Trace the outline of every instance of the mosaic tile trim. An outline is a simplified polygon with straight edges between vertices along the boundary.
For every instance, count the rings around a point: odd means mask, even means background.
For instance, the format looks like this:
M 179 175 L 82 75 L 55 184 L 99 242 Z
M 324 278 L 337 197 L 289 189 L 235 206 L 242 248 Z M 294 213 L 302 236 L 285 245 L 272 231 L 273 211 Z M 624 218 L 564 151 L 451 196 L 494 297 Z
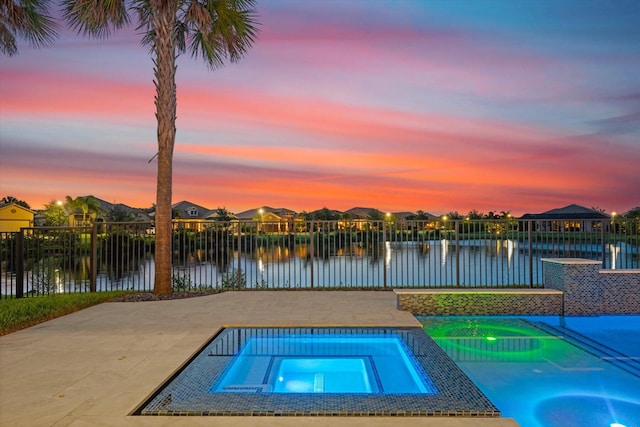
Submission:
M 425 291 L 421 292 L 397 292 L 397 308 L 404 311 L 408 311 L 415 315 L 535 315 L 539 314 L 558 315 L 562 313 L 562 293 L 538 292 L 523 291 L 519 293 L 515 292 L 488 291 L 476 292 L 461 292 L 454 290 L 448 292 L 440 290 L 436 292 Z
M 187 366 L 165 383 L 161 390 L 141 404 L 133 415 L 168 416 L 420 416 L 461 417 L 500 417 L 500 412 L 438 345 L 420 328 L 226 328 L 221 330 Z M 236 336 L 274 333 L 315 334 L 361 334 L 400 336 L 405 345 L 412 350 L 418 363 L 436 390 L 436 394 L 323 394 L 300 393 L 292 394 L 262 392 L 258 393 L 208 393 L 210 389 L 223 374 L 229 363 L 243 346 L 242 339 L 225 341 L 224 337 L 230 333 Z

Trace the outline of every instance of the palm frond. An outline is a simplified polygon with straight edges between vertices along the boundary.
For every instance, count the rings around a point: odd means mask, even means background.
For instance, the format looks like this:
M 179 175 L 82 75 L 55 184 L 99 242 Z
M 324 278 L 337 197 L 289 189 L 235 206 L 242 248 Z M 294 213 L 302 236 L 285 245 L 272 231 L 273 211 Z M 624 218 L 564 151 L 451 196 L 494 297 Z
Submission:
M 257 24 L 253 0 L 206 0 L 196 1 L 189 1 L 188 7 L 184 15 L 185 27 L 189 32 L 187 36 L 191 40 L 189 49 L 193 57 L 200 57 L 213 69 L 222 66 L 226 59 L 236 63 L 245 54 L 255 41 L 257 34 Z
M 122 27 L 130 22 L 130 18 L 127 9 L 127 4 L 126 0 L 63 0 L 62 3 L 64 17 L 69 23 L 71 28 L 84 35 L 99 38 L 106 38 L 110 36 L 112 29 L 117 29 Z
M 50 45 L 57 36 L 57 26 L 54 20 L 48 13 L 48 0 L 24 0 L 20 1 L 10 0 L 2 0 L 0 3 L 0 50 L 6 55 L 11 56 L 18 53 L 16 41 L 16 35 L 26 39 L 33 47 L 41 47 Z

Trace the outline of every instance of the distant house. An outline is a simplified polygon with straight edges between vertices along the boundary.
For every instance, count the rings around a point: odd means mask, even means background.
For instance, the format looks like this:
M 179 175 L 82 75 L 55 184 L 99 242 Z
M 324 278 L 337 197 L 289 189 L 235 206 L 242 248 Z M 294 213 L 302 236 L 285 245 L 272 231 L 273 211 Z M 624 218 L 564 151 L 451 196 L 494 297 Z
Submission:
M 416 214 L 412 212 L 392 212 L 391 215 L 399 221 L 404 222 L 404 221 L 412 219 Z
M 274 208 L 267 206 L 263 206 L 263 207 L 252 209 L 236 214 L 237 218 L 241 220 L 252 220 L 258 222 L 258 227 L 259 231 L 270 232 L 290 232 L 294 230 L 294 222 L 296 218 L 296 212 L 292 210 L 284 208 Z
M 97 202 L 99 209 L 90 211 L 85 216 L 80 208 L 72 211 L 68 212 L 69 217 L 68 222 L 70 226 L 81 226 L 85 220 L 88 226 L 90 223 L 99 222 L 97 223 L 116 221 L 111 218 L 110 212 L 117 216 L 121 216 L 125 218 L 117 221 L 138 222 L 152 222 L 151 216 L 141 209 L 133 208 L 127 205 L 120 203 L 111 203 L 91 195 Z
M 172 209 L 176 214 L 176 219 L 185 219 L 183 220 L 192 219 L 196 219 L 205 220 L 212 211 L 209 209 L 188 201 L 182 201 L 172 205 Z
M 208 220 L 224 220 L 233 221 L 238 219 L 238 217 L 234 214 L 230 212 L 226 211 L 222 219 L 220 215 L 218 209 L 217 209 L 210 211 L 206 218 Z
M 347 216 L 353 220 L 361 220 L 382 219 L 385 215 L 379 210 L 374 208 L 362 207 L 354 207 L 344 212 L 345 216 Z
M 151 216 L 143 209 L 137 208 L 133 208 L 127 205 L 120 203 L 111 203 L 98 198 L 96 198 L 100 205 L 100 213 L 98 216 L 98 220 L 113 221 L 109 219 L 111 211 L 126 215 L 129 222 L 151 222 L 152 220 Z
M 174 217 L 173 222 L 178 224 L 180 227 L 199 230 L 204 229 L 205 223 L 213 212 L 212 210 L 188 201 L 181 201 L 172 205 L 172 209 Z
M 343 215 L 344 220 L 338 224 L 340 228 L 350 228 L 354 230 L 361 230 L 366 229 L 371 226 L 370 220 L 380 220 L 384 219 L 385 215 L 382 211 L 374 208 L 364 207 L 354 207 L 344 212 Z
M 606 231 L 608 227 L 610 216 L 602 212 L 574 204 L 560 208 L 554 209 L 538 214 L 526 214 L 521 217 L 521 226 L 526 227 L 526 220 L 532 220 L 535 224 L 534 231 L 581 232 L 593 232 L 600 231 L 604 225 Z
M 0 232 L 14 232 L 18 231 L 23 227 L 30 227 L 34 226 L 34 218 L 36 213 L 32 210 L 12 202 L 13 203 L 0 204 Z

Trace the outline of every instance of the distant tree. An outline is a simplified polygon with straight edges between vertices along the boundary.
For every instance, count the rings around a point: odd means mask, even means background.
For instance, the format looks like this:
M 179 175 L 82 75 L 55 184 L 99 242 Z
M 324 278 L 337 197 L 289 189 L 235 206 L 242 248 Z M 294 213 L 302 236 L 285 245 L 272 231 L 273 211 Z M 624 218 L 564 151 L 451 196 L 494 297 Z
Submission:
M 639 206 L 630 210 L 623 215 L 624 218 L 633 219 L 640 219 L 640 206 Z
M 602 208 L 595 206 L 597 207 L 591 207 L 591 209 L 598 212 L 605 213 L 606 211 L 606 210 Z
M 398 221 L 398 217 L 397 216 L 389 212 L 384 215 L 384 218 L 387 224 L 390 225 L 395 223 Z
M 182 214 L 180 211 L 180 210 L 173 208 L 171 212 L 171 218 L 174 219 L 178 219 L 182 218 Z
M 376 209 L 371 209 L 368 213 L 368 218 L 372 220 L 383 220 L 385 215 L 380 210 Z
M 91 195 L 85 197 L 79 196 L 74 199 L 70 196 L 66 196 L 66 203 L 65 203 L 67 210 L 72 212 L 78 210 L 82 211 L 82 224 L 87 226 L 88 222 L 86 217 L 92 213 L 99 214 L 101 210 L 100 205 L 97 199 Z
M 68 216 L 63 207 L 61 202 L 56 201 L 52 201 L 45 205 L 45 209 L 41 213 L 45 219 L 43 226 L 63 226 L 68 224 Z
M 121 205 L 116 205 L 107 211 L 106 216 L 106 220 L 109 222 L 130 222 L 135 220 L 136 216 L 134 212 L 128 209 Z
M 8 204 L 13 203 L 17 204 L 17 205 L 30 209 L 30 207 L 28 203 L 24 201 L 18 199 L 12 196 L 4 196 L 0 201 L 0 203 Z
M 50 2 L 46 0 L 2 0 L 0 3 L 0 51 L 7 56 L 12 56 L 18 54 L 16 39 L 18 37 L 25 39 L 34 47 L 40 47 L 49 45 L 57 35 L 55 21 L 49 14 L 48 9 Z
M 339 219 L 339 214 L 325 207 L 321 209 L 311 213 L 307 214 L 307 219 L 312 220 L 335 220 Z
M 446 216 L 448 220 L 457 220 L 462 219 L 462 216 L 456 211 L 450 211 L 452 212 L 448 212 L 445 216 Z
M 226 222 L 231 221 L 233 218 L 231 212 L 230 212 L 224 207 L 218 207 L 215 211 L 216 217 L 215 215 L 215 220 L 217 221 Z
M 424 211 L 420 210 L 419 210 L 415 213 L 417 214 L 408 215 L 407 218 L 409 220 L 428 220 L 432 218 L 429 214 Z
M 485 214 L 475 209 L 474 209 L 468 213 L 467 216 L 470 220 L 476 220 L 481 219 L 483 218 Z

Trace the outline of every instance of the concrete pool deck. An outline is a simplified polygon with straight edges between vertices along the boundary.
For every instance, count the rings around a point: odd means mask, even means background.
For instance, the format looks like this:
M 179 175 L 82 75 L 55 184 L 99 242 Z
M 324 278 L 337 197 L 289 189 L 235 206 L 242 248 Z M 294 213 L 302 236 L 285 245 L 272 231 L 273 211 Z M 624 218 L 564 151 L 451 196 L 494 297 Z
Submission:
M 0 426 L 265 426 L 363 426 L 514 427 L 518 424 L 509 418 L 351 417 L 144 417 L 127 415 L 133 410 L 208 339 L 224 326 L 421 326 L 411 313 L 396 310 L 396 295 L 390 291 L 243 291 L 177 300 L 128 303 L 105 303 L 10 334 L 0 337 Z

